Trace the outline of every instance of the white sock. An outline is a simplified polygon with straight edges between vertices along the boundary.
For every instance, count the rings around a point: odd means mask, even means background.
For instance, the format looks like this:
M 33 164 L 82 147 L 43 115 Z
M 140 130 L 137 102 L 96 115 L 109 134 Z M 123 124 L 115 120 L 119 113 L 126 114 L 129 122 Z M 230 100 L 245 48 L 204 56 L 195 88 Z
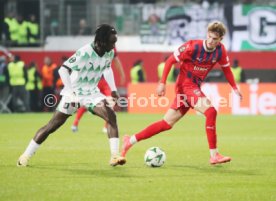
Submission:
M 215 157 L 215 156 L 218 151 L 217 147 L 216 149 L 210 149 L 210 155 L 211 157 Z
M 118 155 L 119 153 L 119 138 L 109 138 L 110 147 L 111 155 Z
M 136 139 L 135 135 L 132 135 L 130 138 L 130 142 L 133 146 L 133 144 L 137 143 L 137 139 Z
M 23 154 L 25 155 L 32 156 L 40 146 L 39 144 L 38 144 L 32 139 L 26 149 L 24 153 Z

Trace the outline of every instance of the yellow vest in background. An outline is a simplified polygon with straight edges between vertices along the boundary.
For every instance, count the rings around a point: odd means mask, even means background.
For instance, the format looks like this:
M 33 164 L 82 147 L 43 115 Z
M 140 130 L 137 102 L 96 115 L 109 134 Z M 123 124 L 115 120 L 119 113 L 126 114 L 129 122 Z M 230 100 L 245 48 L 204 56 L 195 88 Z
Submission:
M 27 32 L 28 28 L 28 23 L 25 21 L 24 20 L 21 24 L 19 23 L 18 22 L 18 27 L 17 40 L 18 44 L 27 44 L 28 42 L 28 33 L 27 35 L 28 31 Z
M 134 66 L 131 70 L 130 74 L 131 78 L 131 83 L 138 83 L 139 81 L 138 71 L 141 70 L 142 70 L 141 65 L 138 65 Z
M 37 43 L 38 39 L 37 39 L 39 32 L 39 27 L 37 23 L 30 22 L 26 22 L 28 23 L 28 27 L 30 31 L 31 34 L 37 37 L 32 37 L 32 35 L 29 39 L 29 42 L 32 43 Z
M 37 81 L 37 83 L 35 83 L 35 78 L 36 68 L 34 67 L 32 67 L 27 70 L 28 81 L 26 85 L 26 90 L 30 91 L 31 90 L 35 90 L 36 88 L 35 84 L 37 84 L 37 89 L 40 90 L 42 89 L 42 83 L 40 78 L 38 76 Z
M 241 66 L 240 68 L 239 66 L 235 68 L 231 67 L 231 70 L 233 74 L 235 82 L 240 82 L 241 80 L 241 73 L 242 71 Z
M 8 24 L 10 35 L 10 36 L 11 41 L 15 41 L 13 42 L 17 41 L 18 37 L 18 23 L 16 19 L 14 18 L 5 18 L 4 20 L 6 24 Z
M 28 81 L 26 85 L 26 90 L 34 90 L 35 88 L 35 74 L 36 70 L 35 67 L 31 67 L 31 68 L 27 70 Z
M 165 62 L 163 62 L 159 64 L 158 67 L 158 76 L 159 80 L 161 79 L 165 66 Z M 172 83 L 174 82 L 173 71 L 174 66 L 173 65 L 169 73 L 167 78 L 167 82 Z
M 23 61 L 20 61 L 16 63 L 12 62 L 8 64 L 8 69 L 10 80 L 11 87 L 12 86 L 21 86 L 25 84 L 24 71 L 24 65 L 25 65 Z

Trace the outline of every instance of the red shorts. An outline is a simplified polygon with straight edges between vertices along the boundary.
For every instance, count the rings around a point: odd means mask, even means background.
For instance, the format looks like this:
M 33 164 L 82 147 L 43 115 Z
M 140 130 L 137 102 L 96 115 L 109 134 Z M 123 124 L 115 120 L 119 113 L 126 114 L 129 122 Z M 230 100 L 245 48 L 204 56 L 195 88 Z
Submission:
M 206 97 L 204 93 L 203 93 L 198 85 L 193 83 L 186 83 L 181 85 L 177 84 L 176 85 L 176 96 L 170 108 L 173 109 L 178 110 L 184 115 L 190 108 L 194 108 L 195 105 L 200 97 Z
M 111 96 L 111 91 L 108 84 L 104 78 L 101 78 L 98 84 L 98 89 L 99 87 L 100 92 L 106 96 Z

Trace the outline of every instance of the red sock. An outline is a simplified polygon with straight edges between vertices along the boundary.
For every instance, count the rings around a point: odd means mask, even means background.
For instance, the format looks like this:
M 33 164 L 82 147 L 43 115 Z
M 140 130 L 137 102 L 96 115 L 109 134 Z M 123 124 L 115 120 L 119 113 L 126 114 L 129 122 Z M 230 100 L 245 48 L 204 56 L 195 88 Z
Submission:
M 73 123 L 74 126 L 78 126 L 78 124 L 80 120 L 83 115 L 87 110 L 85 107 L 80 107 L 77 111 L 75 119 Z
M 216 127 L 216 120 L 217 112 L 214 107 L 211 107 L 207 109 L 204 114 L 206 117 L 206 132 L 209 145 L 209 148 L 212 149 L 216 149 L 217 145 Z
M 163 131 L 164 131 L 168 130 L 172 128 L 166 121 L 162 120 L 160 121 L 158 121 L 152 124 L 143 130 L 136 134 L 135 135 L 137 141 L 140 141 L 151 137 Z

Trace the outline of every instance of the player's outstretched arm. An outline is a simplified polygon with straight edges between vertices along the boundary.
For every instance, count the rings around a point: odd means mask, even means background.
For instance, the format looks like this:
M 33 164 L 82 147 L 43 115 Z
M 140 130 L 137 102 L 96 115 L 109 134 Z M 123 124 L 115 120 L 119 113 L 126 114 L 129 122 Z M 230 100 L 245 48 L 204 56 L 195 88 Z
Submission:
M 234 91 L 236 94 L 237 95 L 241 98 L 239 99 L 242 99 L 242 95 L 239 89 L 237 88 L 234 78 L 232 71 L 231 72 L 230 67 L 223 67 L 222 69 L 226 78 L 228 82 L 232 87 Z
M 164 96 L 166 92 L 166 87 L 164 83 L 159 83 L 157 87 L 157 95 L 160 96 Z
M 70 75 L 69 69 L 68 69 L 65 67 L 61 66 L 59 70 L 58 71 L 60 77 L 63 83 L 64 87 L 68 93 L 73 93 L 73 89 L 71 84 Z
M 112 92 L 113 91 L 117 91 L 117 88 L 115 84 L 114 76 L 112 68 L 110 68 L 112 67 L 108 68 L 104 71 L 103 75 L 109 86 Z
M 166 92 L 166 86 L 165 86 L 168 75 L 173 65 L 173 64 L 177 63 L 176 59 L 175 59 L 174 55 L 172 55 L 166 60 L 164 70 L 162 74 L 162 76 L 157 88 L 157 95 L 160 96 L 164 96 Z
M 116 56 L 115 58 L 114 56 L 113 62 L 114 60 L 114 64 L 120 75 L 120 83 L 121 85 L 125 84 L 126 80 L 125 75 L 122 64 L 118 56 Z
M 71 81 L 70 78 L 70 69 L 67 68 L 62 66 L 58 71 L 59 74 L 62 81 L 64 85 L 63 96 L 66 97 L 73 107 L 77 106 L 78 108 L 79 106 L 79 102 L 78 98 L 75 93 L 72 87 Z
M 177 63 L 176 59 L 175 59 L 174 55 L 172 55 L 166 60 L 164 70 L 162 74 L 162 76 L 160 82 L 161 83 L 166 84 L 166 81 L 169 73 L 173 65 L 173 64 Z
M 114 76 L 112 68 L 108 68 L 104 71 L 103 75 L 109 86 L 111 90 L 112 101 L 108 103 L 110 104 L 110 107 L 111 105 L 114 110 L 118 110 L 120 108 L 118 107 L 117 106 L 117 101 L 119 97 L 115 83 Z

